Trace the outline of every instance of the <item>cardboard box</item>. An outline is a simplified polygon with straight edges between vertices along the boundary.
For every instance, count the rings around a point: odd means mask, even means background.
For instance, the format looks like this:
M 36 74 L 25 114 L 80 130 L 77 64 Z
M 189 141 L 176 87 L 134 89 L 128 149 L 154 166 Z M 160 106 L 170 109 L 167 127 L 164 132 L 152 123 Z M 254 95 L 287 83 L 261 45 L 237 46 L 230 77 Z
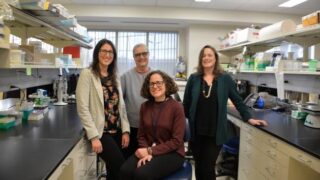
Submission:
M 316 12 L 310 14 L 302 17 L 302 23 L 303 27 L 312 26 L 310 25 L 319 24 L 320 22 L 320 11 L 316 11 Z
M 72 58 L 80 58 L 80 46 L 66 46 L 68 47 L 64 47 L 63 50 L 63 54 L 71 54 L 72 56 Z
M 258 29 L 250 28 L 246 28 L 238 31 L 235 32 L 237 33 L 236 38 L 237 36 L 236 44 L 248 42 L 255 41 L 259 39 L 259 31 Z
M 38 54 L 40 54 L 39 50 L 36 46 L 26 45 L 20 45 L 19 48 L 20 49 L 25 52 L 25 60 L 23 64 L 34 64 L 34 63 L 39 61 L 40 59 L 40 55 Z

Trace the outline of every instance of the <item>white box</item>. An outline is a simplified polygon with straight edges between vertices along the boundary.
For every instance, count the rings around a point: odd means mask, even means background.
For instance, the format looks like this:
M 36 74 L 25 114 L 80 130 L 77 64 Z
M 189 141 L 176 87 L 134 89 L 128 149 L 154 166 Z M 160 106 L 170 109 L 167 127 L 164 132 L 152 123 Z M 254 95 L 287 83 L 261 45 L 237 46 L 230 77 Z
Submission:
M 248 42 L 253 41 L 255 41 L 259 39 L 259 31 L 258 29 L 250 28 L 247 28 L 237 31 L 236 32 L 237 35 L 235 36 L 237 37 L 236 44 Z

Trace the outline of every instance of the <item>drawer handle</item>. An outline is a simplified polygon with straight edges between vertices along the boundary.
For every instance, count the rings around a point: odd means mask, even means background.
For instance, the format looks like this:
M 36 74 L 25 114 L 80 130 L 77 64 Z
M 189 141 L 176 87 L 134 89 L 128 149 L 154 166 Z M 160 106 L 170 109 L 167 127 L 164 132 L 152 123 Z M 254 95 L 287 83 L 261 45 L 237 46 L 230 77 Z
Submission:
M 249 150 L 246 150 L 244 151 L 247 157 L 250 158 L 252 154 Z
M 298 160 L 303 163 L 307 165 L 312 165 L 312 160 L 308 160 L 303 158 L 303 155 L 298 155 Z
M 250 172 L 246 169 L 242 169 L 242 170 L 247 176 L 249 173 Z
M 268 153 L 271 157 L 276 158 L 277 154 L 274 152 L 270 150 L 267 150 L 267 155 Z
M 276 148 L 278 143 L 275 141 L 271 139 L 269 139 L 269 143 L 270 143 L 272 147 Z
M 265 168 L 268 173 L 272 176 L 275 176 L 275 172 L 276 171 L 272 170 L 272 168 L 267 167 Z
M 246 142 L 251 143 L 252 143 L 252 138 L 250 136 L 246 136 Z

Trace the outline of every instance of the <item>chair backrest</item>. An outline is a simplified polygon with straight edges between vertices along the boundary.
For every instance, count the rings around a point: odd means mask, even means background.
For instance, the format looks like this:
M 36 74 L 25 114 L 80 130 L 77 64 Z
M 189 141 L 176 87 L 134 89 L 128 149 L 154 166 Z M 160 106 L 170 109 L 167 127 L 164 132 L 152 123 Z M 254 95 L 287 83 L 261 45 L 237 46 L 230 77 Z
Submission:
M 190 138 L 191 134 L 189 124 L 189 122 L 187 118 L 184 120 L 186 120 L 186 124 L 184 138 L 184 142 L 188 142 Z

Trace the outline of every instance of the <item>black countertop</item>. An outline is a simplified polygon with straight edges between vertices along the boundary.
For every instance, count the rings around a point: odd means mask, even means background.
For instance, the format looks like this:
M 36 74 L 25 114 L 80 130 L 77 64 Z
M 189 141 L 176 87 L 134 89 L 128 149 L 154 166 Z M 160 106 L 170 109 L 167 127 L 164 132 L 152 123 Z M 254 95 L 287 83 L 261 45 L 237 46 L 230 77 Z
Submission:
M 303 151 L 311 155 L 320 159 L 320 129 L 311 128 L 303 125 L 303 121 L 291 118 L 288 114 L 285 113 L 275 112 L 271 110 L 254 110 L 250 109 L 252 114 L 254 118 L 259 119 L 263 119 L 268 122 L 268 126 L 264 127 L 256 127 L 267 133 L 286 142 Z M 237 110 L 233 107 L 228 107 L 228 113 L 240 119 L 241 117 Z
M 13 128 L 6 131 L 0 131 L 0 180 L 14 180 L 18 179 L 31 180 L 47 179 L 64 159 L 67 154 L 68 154 L 83 135 L 82 127 L 76 111 L 76 106 L 74 105 L 60 106 L 56 106 L 52 107 L 42 120 L 36 121 L 29 121 L 28 124 L 21 124 Z

